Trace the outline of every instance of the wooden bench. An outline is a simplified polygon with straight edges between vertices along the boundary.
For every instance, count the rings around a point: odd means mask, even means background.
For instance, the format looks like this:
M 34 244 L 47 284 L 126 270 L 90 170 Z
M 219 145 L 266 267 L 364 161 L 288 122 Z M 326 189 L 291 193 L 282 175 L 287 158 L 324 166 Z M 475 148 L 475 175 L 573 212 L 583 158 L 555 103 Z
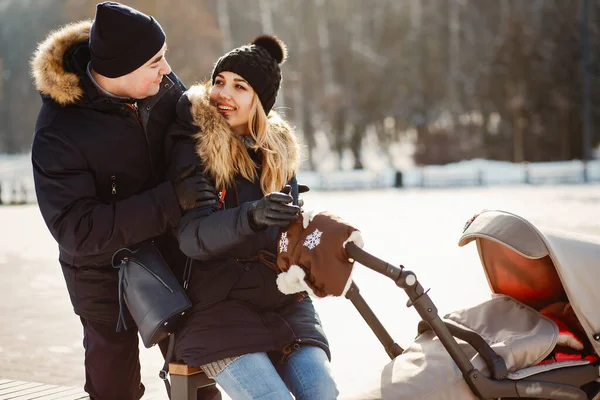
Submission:
M 215 381 L 207 377 L 201 368 L 193 368 L 183 363 L 175 362 L 169 364 L 169 373 L 171 377 L 171 400 L 196 400 L 197 390 L 200 388 L 212 385 L 215 385 Z

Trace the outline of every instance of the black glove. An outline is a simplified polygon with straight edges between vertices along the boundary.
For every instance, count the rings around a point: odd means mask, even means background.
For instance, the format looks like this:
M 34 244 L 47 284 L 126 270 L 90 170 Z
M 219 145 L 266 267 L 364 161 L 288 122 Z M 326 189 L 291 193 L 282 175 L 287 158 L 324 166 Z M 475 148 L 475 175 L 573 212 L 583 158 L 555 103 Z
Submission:
M 310 190 L 309 186 L 302 184 L 298 184 L 298 190 L 299 194 L 305 193 L 309 191 Z M 298 206 L 302 208 L 304 205 L 304 201 L 303 199 L 299 199 L 298 202 Z
M 305 193 L 309 191 L 310 191 L 310 189 L 308 185 L 300 184 L 298 184 L 298 190 L 300 194 Z
M 191 209 L 215 205 L 218 199 L 215 189 L 200 172 L 196 172 L 196 166 L 191 166 L 179 174 L 172 182 L 180 206 L 183 212 Z
M 282 227 L 286 226 L 292 221 L 296 219 L 301 208 L 292 204 L 293 198 L 290 194 L 291 186 L 287 185 L 281 192 L 273 192 L 266 195 L 260 200 L 253 202 L 248 211 L 248 218 L 251 228 L 256 231 L 264 228 L 268 226 L 277 226 Z

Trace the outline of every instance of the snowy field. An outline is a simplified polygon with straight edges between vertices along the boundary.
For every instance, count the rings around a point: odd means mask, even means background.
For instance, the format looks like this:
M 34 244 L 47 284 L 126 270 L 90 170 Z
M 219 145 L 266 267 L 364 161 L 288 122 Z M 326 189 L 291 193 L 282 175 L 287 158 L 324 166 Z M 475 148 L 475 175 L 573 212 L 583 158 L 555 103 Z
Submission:
M 489 293 L 474 243 L 459 249 L 457 242 L 466 220 L 481 209 L 501 209 L 513 212 L 527 218 L 538 226 L 549 226 L 600 236 L 600 184 L 584 185 L 536 186 L 517 185 L 452 189 L 388 189 L 365 191 L 309 192 L 304 197 L 307 208 L 330 211 L 346 219 L 362 231 L 366 250 L 392 264 L 401 264 L 414 271 L 424 287 L 431 288 L 430 294 L 441 313 L 468 306 L 488 297 Z M 1 378 L 28 380 L 65 385 L 82 385 L 84 377 L 80 324 L 72 312 L 62 275 L 57 260 L 57 248 L 45 227 L 35 205 L 0 207 L 0 354 Z M 382 347 L 348 300 L 331 298 L 315 302 L 330 340 L 333 356 L 332 368 L 338 381 L 342 397 L 359 392 L 369 382 L 377 379 L 378 373 L 389 360 Z M 406 309 L 406 295 L 387 279 L 357 264 L 354 276 L 362 294 L 399 344 L 407 345 L 415 335 L 418 317 L 414 309 Z M 162 383 L 157 376 L 162 360 L 158 349 L 141 349 L 143 369 L 142 374 L 149 398 L 158 399 L 165 398 Z
M 444 165 L 415 166 L 410 159 L 410 146 L 406 143 L 397 143 L 392 146 L 394 153 L 398 153 L 393 164 L 385 155 L 373 151 L 371 147 L 367 147 L 363 155 L 365 162 L 365 170 L 353 170 L 349 157 L 343 157 L 341 170 L 334 169 L 334 156 L 330 153 L 317 152 L 314 156 L 323 162 L 319 164 L 319 171 L 309 171 L 302 167 L 298 174 L 298 181 L 318 190 L 338 190 L 388 188 L 396 186 L 397 172 L 401 172 L 402 186 L 407 188 L 422 187 L 452 187 L 509 185 L 528 183 L 535 184 L 575 184 L 584 182 L 584 170 L 586 171 L 588 182 L 600 183 L 600 159 L 596 158 L 585 164 L 579 160 L 531 163 L 517 163 L 479 159 L 467 160 Z M 0 200 L 6 204 L 26 202 L 31 204 L 36 201 L 35 197 L 30 154 L 21 154 L 9 155 L 0 153 Z

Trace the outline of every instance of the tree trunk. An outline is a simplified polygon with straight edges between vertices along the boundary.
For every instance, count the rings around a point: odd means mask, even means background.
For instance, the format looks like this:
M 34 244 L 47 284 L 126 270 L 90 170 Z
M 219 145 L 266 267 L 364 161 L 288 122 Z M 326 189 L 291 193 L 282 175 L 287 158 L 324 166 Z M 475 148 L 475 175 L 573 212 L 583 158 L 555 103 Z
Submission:
M 457 119 L 461 111 L 458 100 L 458 94 L 460 65 L 460 7 L 459 0 L 449 0 L 449 57 L 448 94 L 449 108 L 451 111 L 453 119 Z
M 312 114 L 309 108 L 305 106 L 302 110 L 303 114 L 302 115 L 303 119 L 302 123 L 304 136 L 308 150 L 308 157 L 309 169 L 314 171 L 318 169 L 315 161 L 313 155 L 313 150 L 316 146 L 315 139 L 315 129 L 312 118 Z
M 315 0 L 316 13 L 317 17 L 317 23 L 318 41 L 320 52 L 320 56 L 325 85 L 325 91 L 326 97 L 329 97 L 335 90 L 333 70 L 333 64 L 329 47 L 330 47 L 329 33 L 325 16 L 326 12 L 324 0 Z
M 266 34 L 275 34 L 275 30 L 273 24 L 271 5 L 272 0 L 259 0 L 260 20 L 261 22 L 262 32 Z M 274 108 L 285 108 L 285 95 L 284 91 L 285 89 L 284 85 L 281 85 L 280 90 L 275 102 Z
M 353 169 L 359 170 L 364 168 L 362 163 L 361 156 L 362 139 L 363 139 L 366 133 L 366 126 L 363 122 L 359 122 L 354 125 L 352 132 L 352 135 L 350 143 L 350 147 L 354 158 L 354 164 Z
M 564 109 L 562 113 L 561 122 L 560 126 L 562 127 L 561 132 L 561 160 L 571 160 L 571 142 L 569 126 L 569 121 L 570 113 L 568 109 Z
M 217 0 L 217 17 L 219 28 L 222 34 L 222 45 L 224 53 L 229 51 L 233 48 L 231 32 L 230 23 L 228 4 L 228 0 Z
M 346 147 L 346 129 L 347 115 L 346 108 L 342 106 L 333 112 L 332 121 L 331 119 L 332 130 L 333 148 L 337 155 L 338 161 L 338 169 L 341 169 L 341 164 L 343 156 L 343 153 Z
M 520 109 L 516 114 L 513 124 L 513 162 L 518 163 L 522 163 L 525 159 L 525 130 L 527 125 L 527 121 L 523 115 Z

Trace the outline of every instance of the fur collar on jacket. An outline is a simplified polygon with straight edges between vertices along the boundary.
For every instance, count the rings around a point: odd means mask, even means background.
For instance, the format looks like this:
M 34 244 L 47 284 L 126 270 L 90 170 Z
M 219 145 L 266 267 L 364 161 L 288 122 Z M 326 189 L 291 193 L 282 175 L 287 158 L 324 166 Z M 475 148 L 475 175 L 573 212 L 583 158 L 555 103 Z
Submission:
M 36 89 L 44 95 L 49 96 L 60 105 L 66 105 L 74 103 L 82 98 L 84 91 L 80 84 L 80 78 L 76 73 L 66 71 L 63 64 L 63 58 L 66 52 L 74 46 L 89 38 L 92 21 L 84 21 L 76 23 L 69 24 L 49 34 L 38 46 L 31 60 L 31 71 Z
M 196 142 L 196 151 L 203 163 L 204 169 L 214 180 L 218 189 L 230 187 L 234 180 L 236 175 L 241 175 L 247 179 L 252 180 L 256 177 L 256 167 L 239 135 L 234 134 L 230 129 L 225 119 L 209 101 L 210 86 L 210 82 L 191 86 L 187 93 L 191 106 L 193 124 L 200 129 L 195 136 Z M 277 147 L 283 150 L 277 153 L 261 148 L 254 149 L 262 154 L 261 177 L 261 187 L 264 193 L 280 190 L 296 173 L 299 160 L 299 147 L 294 133 L 290 125 L 275 112 L 271 111 L 268 117 L 268 126 L 273 134 L 273 140 L 282 145 Z

